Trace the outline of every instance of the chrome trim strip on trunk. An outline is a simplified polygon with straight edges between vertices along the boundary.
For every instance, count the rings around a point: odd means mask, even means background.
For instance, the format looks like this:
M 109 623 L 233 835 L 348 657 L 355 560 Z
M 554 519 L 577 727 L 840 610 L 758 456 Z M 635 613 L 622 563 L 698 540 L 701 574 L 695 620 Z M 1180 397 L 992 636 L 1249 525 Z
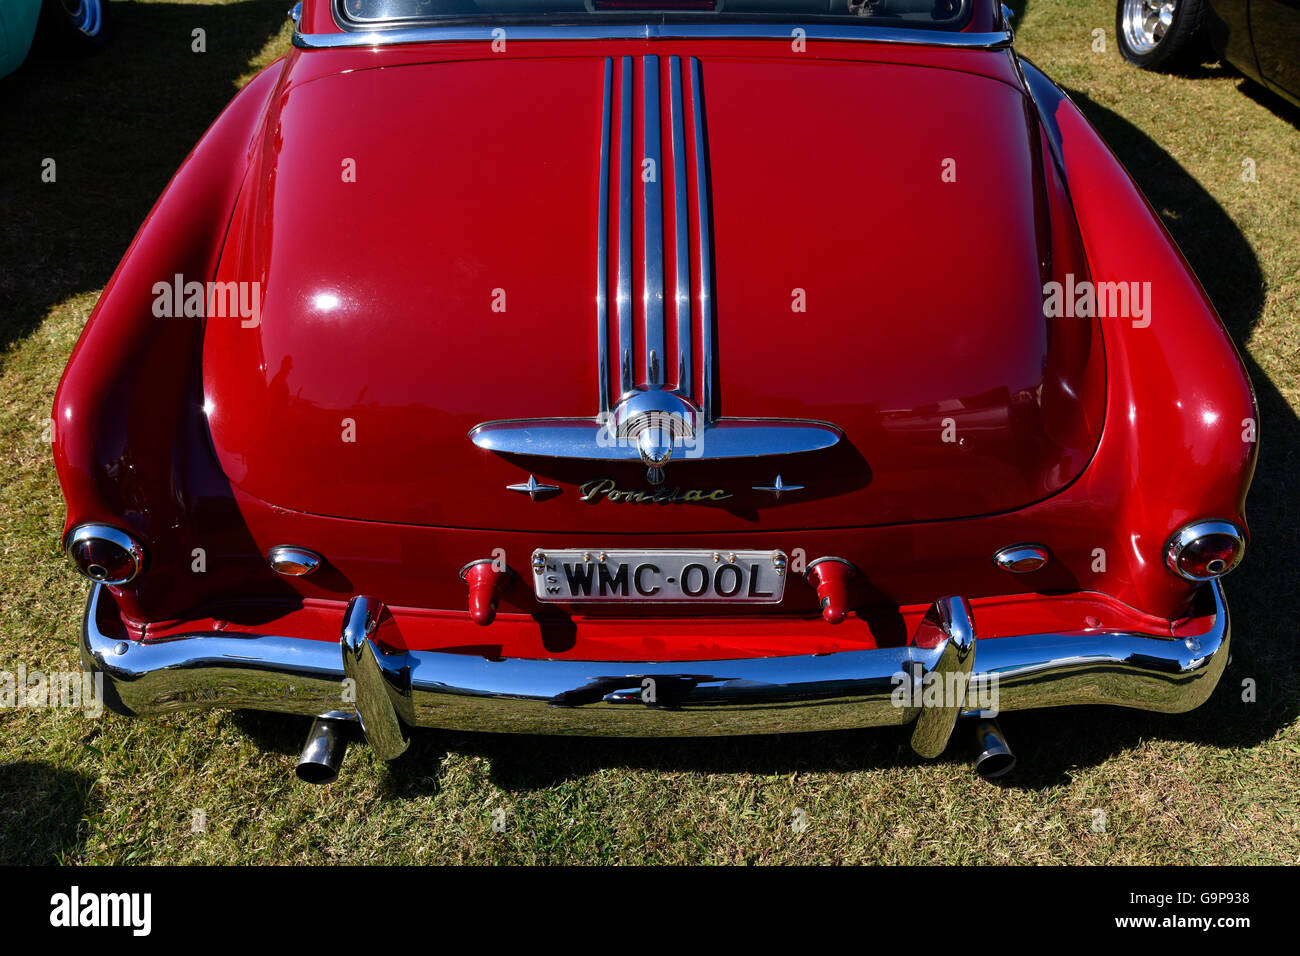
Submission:
M 602 416 L 608 414 L 610 407 L 609 384 L 608 269 L 609 190 L 610 186 L 609 168 L 611 147 L 612 71 L 612 58 L 606 57 L 604 63 L 604 84 L 601 143 L 599 152 L 597 254 L 597 356 L 599 397 L 598 406 Z
M 698 297 L 702 328 L 701 369 L 701 385 L 698 404 L 705 424 L 713 423 L 715 416 L 712 397 L 713 355 L 713 312 L 712 301 L 710 184 L 708 178 L 707 152 L 705 138 L 705 120 L 700 59 L 691 57 L 691 83 L 695 152 L 695 169 L 697 188 L 697 218 L 699 237 L 698 280 Z
M 643 193 L 644 279 L 643 294 L 645 353 L 643 381 L 648 388 L 662 388 L 664 383 L 665 330 L 664 321 L 664 251 L 662 185 L 662 167 L 659 56 L 648 55 L 642 58 L 643 140 L 641 175 Z
M 676 373 L 677 391 L 687 398 L 694 398 L 692 351 L 694 340 L 691 321 L 689 261 L 689 225 L 687 207 L 687 189 L 681 57 L 674 55 L 669 57 L 671 145 L 673 164 L 675 259 L 675 282 L 674 295 L 678 359 Z
M 666 384 L 665 243 L 663 190 L 662 95 L 659 56 L 642 57 L 642 162 L 633 160 L 634 57 L 621 57 L 617 306 L 619 321 L 619 394 L 610 398 L 601 378 L 601 399 L 594 418 L 524 418 L 482 422 L 468 432 L 475 446 L 498 453 L 610 461 L 643 461 L 650 484 L 662 483 L 669 460 L 745 458 L 819 451 L 834 446 L 844 436 L 834 425 L 809 420 L 716 418 L 712 389 L 714 358 L 709 181 L 700 59 L 690 57 L 696 207 L 699 237 L 697 309 L 690 309 L 690 211 L 684 93 L 680 57 L 670 57 L 669 106 L 671 164 L 674 187 L 673 220 L 678 381 L 672 389 Z M 632 215 L 637 171 L 642 170 L 643 249 L 641 330 L 645 351 L 641 382 L 633 379 L 636 324 L 632 302 Z M 609 357 L 607 309 L 602 310 L 609 226 L 603 179 L 597 209 L 597 358 L 605 373 Z M 611 151 L 608 134 L 612 127 L 612 62 L 607 60 L 600 154 Z M 692 361 L 695 316 L 701 327 L 701 356 Z M 696 401 L 692 371 L 698 364 L 702 383 Z
M 815 655 L 700 661 L 632 662 L 489 658 L 436 651 L 387 653 L 354 627 L 344 646 L 362 665 L 354 691 L 368 696 L 361 708 L 394 738 L 385 745 L 397 750 L 402 740 L 385 712 L 388 707 L 407 725 L 481 731 L 647 737 L 774 733 L 905 724 L 918 717 L 920 707 L 899 705 L 895 694 L 904 673 L 918 680 L 937 668 L 948 644 L 927 648 L 908 646 Z M 212 631 L 145 642 L 125 640 L 110 591 L 94 584 L 89 596 L 82 631 L 82 664 L 105 675 L 106 702 L 141 715 L 217 707 L 239 707 L 308 715 L 356 713 L 344 692 L 345 669 L 339 642 Z M 1214 616 L 1206 633 L 1185 638 L 1091 629 L 974 640 L 973 687 L 996 681 L 999 711 L 1083 704 L 1113 705 L 1165 713 L 1182 713 L 1203 704 L 1217 684 L 1230 654 L 1230 622 L 1219 582 L 1205 584 L 1200 596 Z M 649 677 L 658 692 L 650 702 L 642 695 Z
M 584 40 L 733 39 L 766 39 L 790 41 L 798 35 L 793 31 L 802 30 L 804 39 L 815 40 L 884 43 L 994 50 L 1010 46 L 1012 38 L 1009 30 L 979 33 L 890 27 L 824 24 L 787 24 L 783 25 L 679 23 L 673 24 L 562 24 L 505 26 L 488 22 L 483 24 L 405 27 L 334 33 L 305 34 L 295 30 L 292 40 L 294 47 L 307 50 L 386 46 L 397 44 L 479 41 L 489 43 L 497 38 L 493 31 L 504 30 L 508 41 Z
M 632 290 L 632 188 L 633 176 L 632 143 L 632 57 L 624 56 L 621 65 L 620 164 L 619 173 L 618 303 L 620 364 L 620 397 L 632 391 L 635 386 L 632 373 L 633 339 Z

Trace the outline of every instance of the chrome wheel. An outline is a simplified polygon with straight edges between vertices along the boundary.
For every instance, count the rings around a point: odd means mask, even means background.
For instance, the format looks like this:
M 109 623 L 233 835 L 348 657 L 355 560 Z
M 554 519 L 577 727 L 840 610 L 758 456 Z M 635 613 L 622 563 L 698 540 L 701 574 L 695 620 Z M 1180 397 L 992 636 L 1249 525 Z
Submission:
M 61 0 L 61 5 L 78 32 L 89 38 L 98 37 L 103 27 L 103 0 Z
M 1124 0 L 1122 21 L 1125 38 L 1135 53 L 1144 54 L 1153 51 L 1171 28 L 1177 10 L 1178 0 Z

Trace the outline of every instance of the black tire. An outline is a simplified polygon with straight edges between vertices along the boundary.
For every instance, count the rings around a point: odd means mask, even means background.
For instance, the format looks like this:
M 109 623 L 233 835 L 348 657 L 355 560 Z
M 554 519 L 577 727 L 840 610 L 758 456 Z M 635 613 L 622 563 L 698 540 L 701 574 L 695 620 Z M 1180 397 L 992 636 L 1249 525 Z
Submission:
M 45 51 L 54 55 L 85 55 L 98 51 L 107 43 L 111 30 L 111 0 L 43 0 L 37 34 Z
M 1199 65 L 1207 59 L 1210 50 L 1201 26 L 1208 0 L 1175 0 L 1172 21 L 1149 49 L 1140 38 L 1134 38 L 1126 21 L 1126 13 L 1135 11 L 1135 6 L 1142 0 L 1117 0 L 1115 23 L 1116 40 L 1119 50 L 1124 59 L 1140 68 L 1157 71 L 1174 71 Z

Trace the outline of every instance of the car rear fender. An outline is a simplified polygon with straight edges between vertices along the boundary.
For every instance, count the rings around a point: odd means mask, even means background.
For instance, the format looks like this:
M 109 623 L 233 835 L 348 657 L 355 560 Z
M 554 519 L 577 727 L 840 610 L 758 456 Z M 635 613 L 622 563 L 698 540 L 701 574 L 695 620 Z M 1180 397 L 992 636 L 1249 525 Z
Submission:
M 1194 589 L 1166 569 L 1160 557 L 1171 534 L 1185 523 L 1202 517 L 1233 520 L 1246 532 L 1244 505 L 1257 456 L 1259 425 L 1255 396 L 1241 358 L 1210 300 L 1158 216 L 1128 173 L 1074 103 L 1031 64 L 1022 61 L 1027 87 L 1035 101 L 1056 162 L 1065 181 L 1095 288 L 1104 283 L 1149 283 L 1145 313 L 1102 317 L 1109 392 L 1106 424 L 1094 464 L 1085 477 L 1091 498 L 1115 504 L 1116 521 L 1096 533 L 1110 566 L 1106 592 L 1136 607 L 1171 618 L 1184 611 Z
M 172 284 L 177 276 L 206 283 L 214 274 L 238 194 L 254 159 L 259 130 L 283 70 L 279 59 L 260 72 L 227 106 L 180 167 L 151 210 L 106 287 L 81 334 L 54 398 L 53 456 L 67 505 L 65 531 L 85 522 L 101 522 L 126 529 L 144 540 L 148 564 L 159 571 L 118 594 L 127 617 L 136 617 L 136 599 L 144 589 L 170 594 L 167 604 L 182 608 L 192 602 L 195 575 L 189 574 L 191 547 L 182 515 L 204 501 L 229 497 L 205 439 L 197 380 L 203 318 L 157 316 L 158 284 Z

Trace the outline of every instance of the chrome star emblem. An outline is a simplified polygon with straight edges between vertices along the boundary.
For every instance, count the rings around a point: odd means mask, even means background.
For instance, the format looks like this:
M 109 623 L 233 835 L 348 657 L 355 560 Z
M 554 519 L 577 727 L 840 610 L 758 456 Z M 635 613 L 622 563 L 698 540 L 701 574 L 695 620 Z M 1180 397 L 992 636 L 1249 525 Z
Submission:
M 803 490 L 804 486 L 789 484 L 784 483 L 782 476 L 778 474 L 771 485 L 760 485 L 752 486 L 753 490 L 769 492 L 773 495 L 774 499 L 779 500 L 784 492 Z
M 527 482 L 512 484 L 506 486 L 508 490 L 528 494 L 533 501 L 537 501 L 539 496 L 544 496 L 552 492 L 558 492 L 562 489 L 558 486 L 538 483 L 534 475 L 530 474 Z

